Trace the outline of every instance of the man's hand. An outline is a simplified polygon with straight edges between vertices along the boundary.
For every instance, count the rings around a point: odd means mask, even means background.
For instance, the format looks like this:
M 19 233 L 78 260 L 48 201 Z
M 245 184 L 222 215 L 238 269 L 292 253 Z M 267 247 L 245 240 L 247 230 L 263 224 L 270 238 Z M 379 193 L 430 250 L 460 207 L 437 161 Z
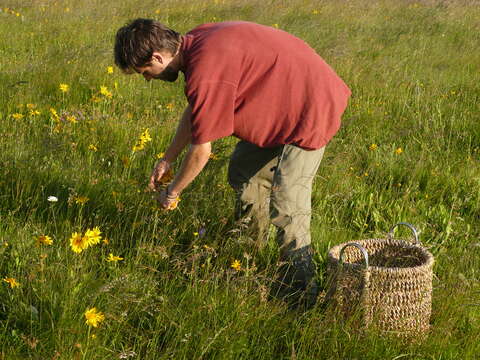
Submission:
M 151 175 L 150 180 L 148 187 L 153 191 L 157 191 L 160 185 L 161 185 L 166 182 L 166 181 L 162 181 L 162 177 L 168 176 L 167 175 L 170 169 L 170 163 L 163 159 L 161 159 L 155 166 L 153 170 Z
M 157 199 L 161 207 L 165 210 L 174 210 L 177 206 L 179 201 L 180 201 L 178 193 L 169 192 L 168 185 L 167 188 L 161 191 L 158 198 Z

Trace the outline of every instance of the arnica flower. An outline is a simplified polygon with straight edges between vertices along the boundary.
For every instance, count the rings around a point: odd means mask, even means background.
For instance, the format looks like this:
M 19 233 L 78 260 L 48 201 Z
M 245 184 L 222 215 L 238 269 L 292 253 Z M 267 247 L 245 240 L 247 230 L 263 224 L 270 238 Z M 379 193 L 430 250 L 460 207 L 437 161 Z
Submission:
M 101 234 L 99 227 L 95 227 L 92 229 L 87 229 L 87 231 L 85 233 L 86 243 L 86 247 L 87 247 L 98 244 L 101 240 L 102 239 Z
M 95 145 L 91 144 L 88 146 L 89 151 L 90 150 L 96 152 L 98 151 L 98 149 Z
M 20 285 L 21 284 L 17 282 L 16 279 L 12 278 L 4 278 L 3 281 L 9 284 L 11 288 L 19 287 Z
M 100 94 L 101 94 L 107 97 L 112 97 L 112 93 L 109 91 L 107 87 L 102 85 L 101 87 L 100 85 Z
M 27 103 L 26 105 L 29 110 L 32 110 L 36 108 L 36 105 L 31 103 Z
M 54 108 L 50 108 L 49 110 L 52 116 L 51 116 L 53 120 L 59 121 L 60 118 L 57 112 Z
M 69 90 L 69 85 L 67 84 L 61 83 L 59 86 L 60 91 L 64 93 L 68 92 Z
M 107 73 L 109 74 L 113 74 L 114 70 L 113 66 L 108 66 L 107 69 Z
M 178 206 L 178 202 L 179 204 L 180 198 L 178 197 L 171 203 L 170 203 L 169 207 L 166 208 L 166 210 L 175 210 Z
M 378 145 L 374 143 L 370 145 L 369 148 L 371 151 L 375 151 L 378 147 Z
M 231 268 L 235 269 L 236 271 L 240 271 L 241 269 L 241 264 L 239 260 L 234 260 L 232 264 L 231 263 Z
M 89 201 L 89 198 L 84 196 L 77 196 L 73 198 L 75 199 L 74 200 L 76 204 L 84 205 L 85 203 Z
M 37 245 L 52 245 L 53 241 L 50 236 L 46 235 L 40 235 L 37 239 Z
M 77 123 L 77 119 L 74 115 L 70 115 L 66 117 L 66 120 L 69 122 L 73 124 Z
M 115 256 L 111 253 L 110 253 L 107 258 L 106 261 L 109 262 L 116 262 L 124 260 L 124 258 L 117 256 Z
M 74 232 L 71 236 L 70 241 L 70 245 L 72 249 L 75 253 L 80 253 L 88 247 L 87 237 L 82 237 L 81 233 Z
M 23 114 L 19 113 L 16 113 L 12 114 L 12 117 L 16 120 L 22 119 L 24 116 Z
M 34 109 L 30 110 L 29 115 L 32 116 L 37 116 L 41 114 L 41 112 L 37 110 L 32 110 Z
M 133 146 L 132 151 L 135 152 L 139 151 L 144 149 L 145 145 L 152 140 L 149 133 L 149 129 L 148 128 L 144 130 L 144 131 L 140 136 L 135 145 Z
M 87 310 L 84 315 L 86 319 L 86 324 L 90 326 L 97 327 L 105 318 L 104 314 L 100 312 L 94 307 L 92 308 Z
M 398 156 L 399 155 L 403 153 L 403 149 L 400 147 L 396 149 L 395 152 Z
M 169 169 L 162 177 L 159 181 L 160 186 L 161 185 L 165 185 L 169 183 L 173 180 L 174 176 L 173 170 L 171 169 Z

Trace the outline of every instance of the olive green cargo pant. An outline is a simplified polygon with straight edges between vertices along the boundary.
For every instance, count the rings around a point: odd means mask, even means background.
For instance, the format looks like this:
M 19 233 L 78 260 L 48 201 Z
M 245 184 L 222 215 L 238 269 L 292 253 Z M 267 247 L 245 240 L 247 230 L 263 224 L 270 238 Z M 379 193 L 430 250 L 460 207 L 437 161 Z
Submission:
M 236 219 L 251 217 L 255 219 L 260 235 L 265 235 L 271 221 L 277 228 L 277 242 L 280 248 L 281 259 L 289 259 L 293 253 L 311 244 L 310 226 L 311 214 L 311 201 L 312 183 L 324 153 L 324 148 L 311 151 L 304 150 L 294 145 L 286 145 L 273 148 L 261 148 L 245 141 L 240 141 L 236 146 L 231 157 L 228 172 L 228 181 L 237 194 Z

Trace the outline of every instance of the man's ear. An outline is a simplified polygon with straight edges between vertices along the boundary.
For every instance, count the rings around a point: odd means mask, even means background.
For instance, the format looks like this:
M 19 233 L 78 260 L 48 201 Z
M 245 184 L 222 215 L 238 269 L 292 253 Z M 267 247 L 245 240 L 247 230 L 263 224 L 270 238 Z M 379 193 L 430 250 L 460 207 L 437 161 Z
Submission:
M 164 62 L 164 60 L 162 54 L 158 52 L 153 52 L 151 60 L 151 62 L 156 61 L 160 63 L 161 64 L 165 63 Z

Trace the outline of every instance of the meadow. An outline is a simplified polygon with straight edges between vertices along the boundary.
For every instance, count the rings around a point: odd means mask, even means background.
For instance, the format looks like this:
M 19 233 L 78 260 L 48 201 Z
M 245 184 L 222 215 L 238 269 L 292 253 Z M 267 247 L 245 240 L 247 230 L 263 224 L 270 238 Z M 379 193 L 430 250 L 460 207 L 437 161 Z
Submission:
M 0 359 L 443 359 L 479 359 L 480 347 L 480 51 L 480 7 L 478 1 L 254 0 L 101 1 L 97 0 L 1 0 L 0 13 Z M 236 140 L 230 137 L 213 143 L 213 155 L 204 171 L 184 193 L 176 211 L 161 211 L 146 188 L 151 169 L 168 145 L 186 103 L 182 80 L 169 84 L 121 74 L 112 62 L 115 30 L 136 17 L 154 18 L 183 33 L 202 23 L 229 20 L 247 20 L 283 29 L 307 41 L 336 71 L 352 89 L 352 97 L 343 118 L 343 126 L 327 148 L 314 185 L 312 235 L 320 286 L 326 287 L 326 252 L 341 242 L 385 236 L 392 225 L 404 220 L 418 227 L 421 241 L 435 256 L 431 329 L 425 340 L 410 343 L 359 330 L 351 321 L 341 321 L 318 306 L 304 314 L 288 310 L 283 303 L 266 299 L 279 257 L 273 234 L 267 244 L 259 244 L 247 230 L 233 221 L 233 193 L 226 180 L 227 160 Z M 89 248 L 78 247 L 84 236 L 89 242 Z M 410 235 L 399 229 L 398 236 Z

